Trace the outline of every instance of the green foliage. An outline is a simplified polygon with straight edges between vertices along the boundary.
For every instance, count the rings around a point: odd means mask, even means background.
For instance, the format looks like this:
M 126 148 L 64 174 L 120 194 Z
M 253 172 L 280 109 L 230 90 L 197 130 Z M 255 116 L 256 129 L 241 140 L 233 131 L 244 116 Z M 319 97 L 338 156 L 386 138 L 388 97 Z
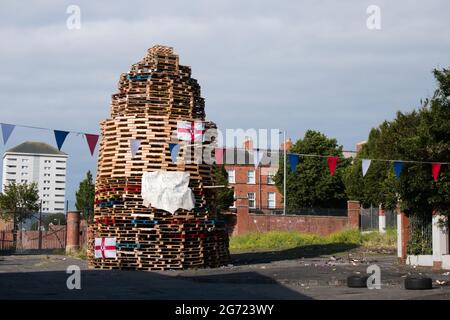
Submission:
M 93 180 L 92 172 L 88 171 L 85 179 L 80 182 L 78 191 L 76 193 L 76 209 L 81 212 L 83 218 L 88 221 L 92 221 L 94 214 L 95 189 L 95 187 Z
M 16 229 L 18 223 L 22 222 L 30 218 L 33 214 L 37 212 L 39 208 L 39 200 L 37 184 L 36 183 L 26 184 L 17 184 L 14 182 L 6 185 L 5 188 L 4 193 L 0 193 L 0 215 L 2 219 L 13 222 Z
M 51 223 L 55 225 L 65 225 L 66 223 L 66 215 L 63 213 L 54 213 L 56 214 L 51 214 L 46 216 L 42 218 L 42 227 L 43 225 L 46 230 L 48 230 L 49 224 Z M 38 221 L 36 221 L 31 225 L 31 230 L 38 230 L 38 225 L 39 225 Z
M 410 216 L 410 238 L 407 244 L 407 254 L 413 255 L 432 254 L 432 226 L 431 219 L 426 215 L 415 214 Z
M 304 234 L 294 231 L 272 231 L 265 233 L 250 233 L 239 236 L 231 237 L 230 242 L 230 249 L 233 251 L 248 251 L 271 250 L 279 250 L 311 245 L 327 245 L 334 244 L 361 245 L 368 249 L 395 249 L 396 243 L 396 229 L 388 229 L 385 235 L 377 232 L 363 233 L 356 229 L 350 229 L 331 234 L 327 236 L 321 236 L 308 234 Z
M 450 210 L 450 175 L 448 169 L 443 167 L 438 181 L 434 182 L 431 173 L 431 165 L 427 163 L 405 163 L 400 179 L 396 179 L 393 173 L 392 163 L 373 161 L 367 175 L 363 178 L 361 172 L 361 158 L 414 160 L 428 162 L 448 162 L 450 158 L 450 70 L 433 71 L 438 83 L 438 88 L 432 98 L 424 101 L 419 109 L 409 113 L 398 112 L 396 118 L 392 121 L 387 121 L 371 131 L 368 142 L 363 148 L 354 164 L 346 170 L 345 177 L 346 191 L 349 198 L 361 201 L 365 206 L 382 204 L 386 208 L 393 208 L 400 199 L 401 208 L 408 214 L 425 215 L 430 221 L 432 212 L 436 210 L 443 214 L 448 214 Z
M 294 173 L 291 173 L 291 168 L 287 160 L 287 180 L 286 178 L 287 192 L 286 201 L 287 209 L 292 209 L 312 207 L 321 208 L 345 208 L 346 204 L 347 198 L 343 181 L 343 175 L 345 168 L 349 166 L 350 162 L 346 159 L 339 159 L 334 176 L 330 176 L 326 157 L 322 158 L 314 157 L 301 157 Z M 309 129 L 305 134 L 304 138 L 299 140 L 293 145 L 289 151 L 290 153 L 309 154 L 316 154 L 326 156 L 332 155 L 343 157 L 342 146 L 338 146 L 336 139 L 327 138 L 324 134 Z M 283 193 L 284 163 L 282 158 L 279 169 L 274 179 L 278 189 Z
M 227 210 L 234 202 L 234 190 L 228 187 L 228 175 L 226 170 L 223 164 L 222 165 L 214 167 L 214 173 L 215 177 L 216 185 L 221 185 L 226 187 L 217 189 L 216 190 L 216 208 L 219 214 L 222 211 Z

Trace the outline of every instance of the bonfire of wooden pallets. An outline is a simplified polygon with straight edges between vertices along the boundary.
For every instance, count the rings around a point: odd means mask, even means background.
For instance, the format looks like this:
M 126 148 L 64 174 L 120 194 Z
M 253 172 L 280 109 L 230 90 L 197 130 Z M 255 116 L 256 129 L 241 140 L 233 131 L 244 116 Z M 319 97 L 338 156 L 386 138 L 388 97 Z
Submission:
M 197 148 L 207 147 L 207 142 L 200 145 L 189 143 L 182 145 L 176 162 L 172 162 L 169 143 L 180 143 L 174 134 L 177 130 L 177 121 L 204 121 L 206 128 L 215 128 L 215 124 L 205 120 L 204 101 L 200 94 L 200 87 L 196 80 L 191 77 L 191 68 L 179 65 L 179 59 L 171 47 L 157 45 L 149 49 L 147 55 L 139 62 L 131 66 L 130 71 L 121 75 L 117 93 L 112 96 L 111 117 L 101 122 L 102 137 L 100 144 L 96 183 L 95 221 L 90 227 L 90 238 L 88 252 L 89 264 L 91 268 L 110 269 L 164 270 L 204 267 L 217 267 L 228 263 L 229 256 L 228 245 L 228 236 L 224 222 L 216 216 L 215 203 L 215 188 L 204 188 L 215 184 L 212 165 L 203 163 L 186 163 L 185 158 Z M 141 178 L 143 173 L 156 170 L 189 172 L 190 176 L 189 186 L 195 195 L 195 208 L 191 210 L 177 210 L 174 214 L 152 207 L 144 207 L 141 195 Z M 115 258 L 95 257 L 95 238 L 115 238 Z M 137 139 L 141 142 L 138 151 L 133 159 L 130 147 L 130 139 Z

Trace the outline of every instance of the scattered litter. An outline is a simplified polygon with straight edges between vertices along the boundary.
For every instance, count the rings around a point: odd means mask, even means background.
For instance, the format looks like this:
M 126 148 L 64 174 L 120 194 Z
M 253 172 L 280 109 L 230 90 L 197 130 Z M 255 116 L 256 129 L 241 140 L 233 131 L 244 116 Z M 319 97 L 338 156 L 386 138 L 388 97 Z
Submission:
M 450 272 L 446 272 L 441 275 L 448 276 L 450 273 Z
M 436 283 L 439 285 L 446 285 L 448 282 L 449 281 L 441 280 L 436 280 Z
M 333 256 L 332 257 L 331 255 L 330 260 L 334 261 L 338 260 Z

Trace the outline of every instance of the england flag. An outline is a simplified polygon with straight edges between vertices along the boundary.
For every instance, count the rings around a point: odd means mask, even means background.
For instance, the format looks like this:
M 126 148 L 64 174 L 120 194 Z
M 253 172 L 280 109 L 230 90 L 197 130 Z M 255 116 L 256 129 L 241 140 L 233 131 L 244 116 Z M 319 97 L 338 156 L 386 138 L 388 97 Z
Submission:
M 178 121 L 177 124 L 177 137 L 179 140 L 195 142 L 204 141 L 205 125 L 205 123 L 200 121 L 196 122 L 188 121 Z

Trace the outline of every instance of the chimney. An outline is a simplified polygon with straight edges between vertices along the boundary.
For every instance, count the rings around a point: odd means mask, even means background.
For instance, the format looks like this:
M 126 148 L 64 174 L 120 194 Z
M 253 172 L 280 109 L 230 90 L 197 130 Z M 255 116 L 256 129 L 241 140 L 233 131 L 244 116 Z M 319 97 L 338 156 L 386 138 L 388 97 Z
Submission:
M 244 140 L 243 145 L 244 150 L 250 151 L 248 150 L 253 150 L 253 142 L 251 138 L 247 136 L 246 136 Z
M 364 140 L 365 141 L 358 142 L 356 145 L 356 152 L 359 153 L 362 149 L 362 147 L 368 142 Z
M 289 150 L 292 146 L 293 144 L 291 139 L 289 138 L 288 137 L 284 143 L 282 143 L 281 148 L 281 150 L 284 150 L 285 148 L 285 144 L 287 149 L 286 150 L 286 151 L 290 151 Z

